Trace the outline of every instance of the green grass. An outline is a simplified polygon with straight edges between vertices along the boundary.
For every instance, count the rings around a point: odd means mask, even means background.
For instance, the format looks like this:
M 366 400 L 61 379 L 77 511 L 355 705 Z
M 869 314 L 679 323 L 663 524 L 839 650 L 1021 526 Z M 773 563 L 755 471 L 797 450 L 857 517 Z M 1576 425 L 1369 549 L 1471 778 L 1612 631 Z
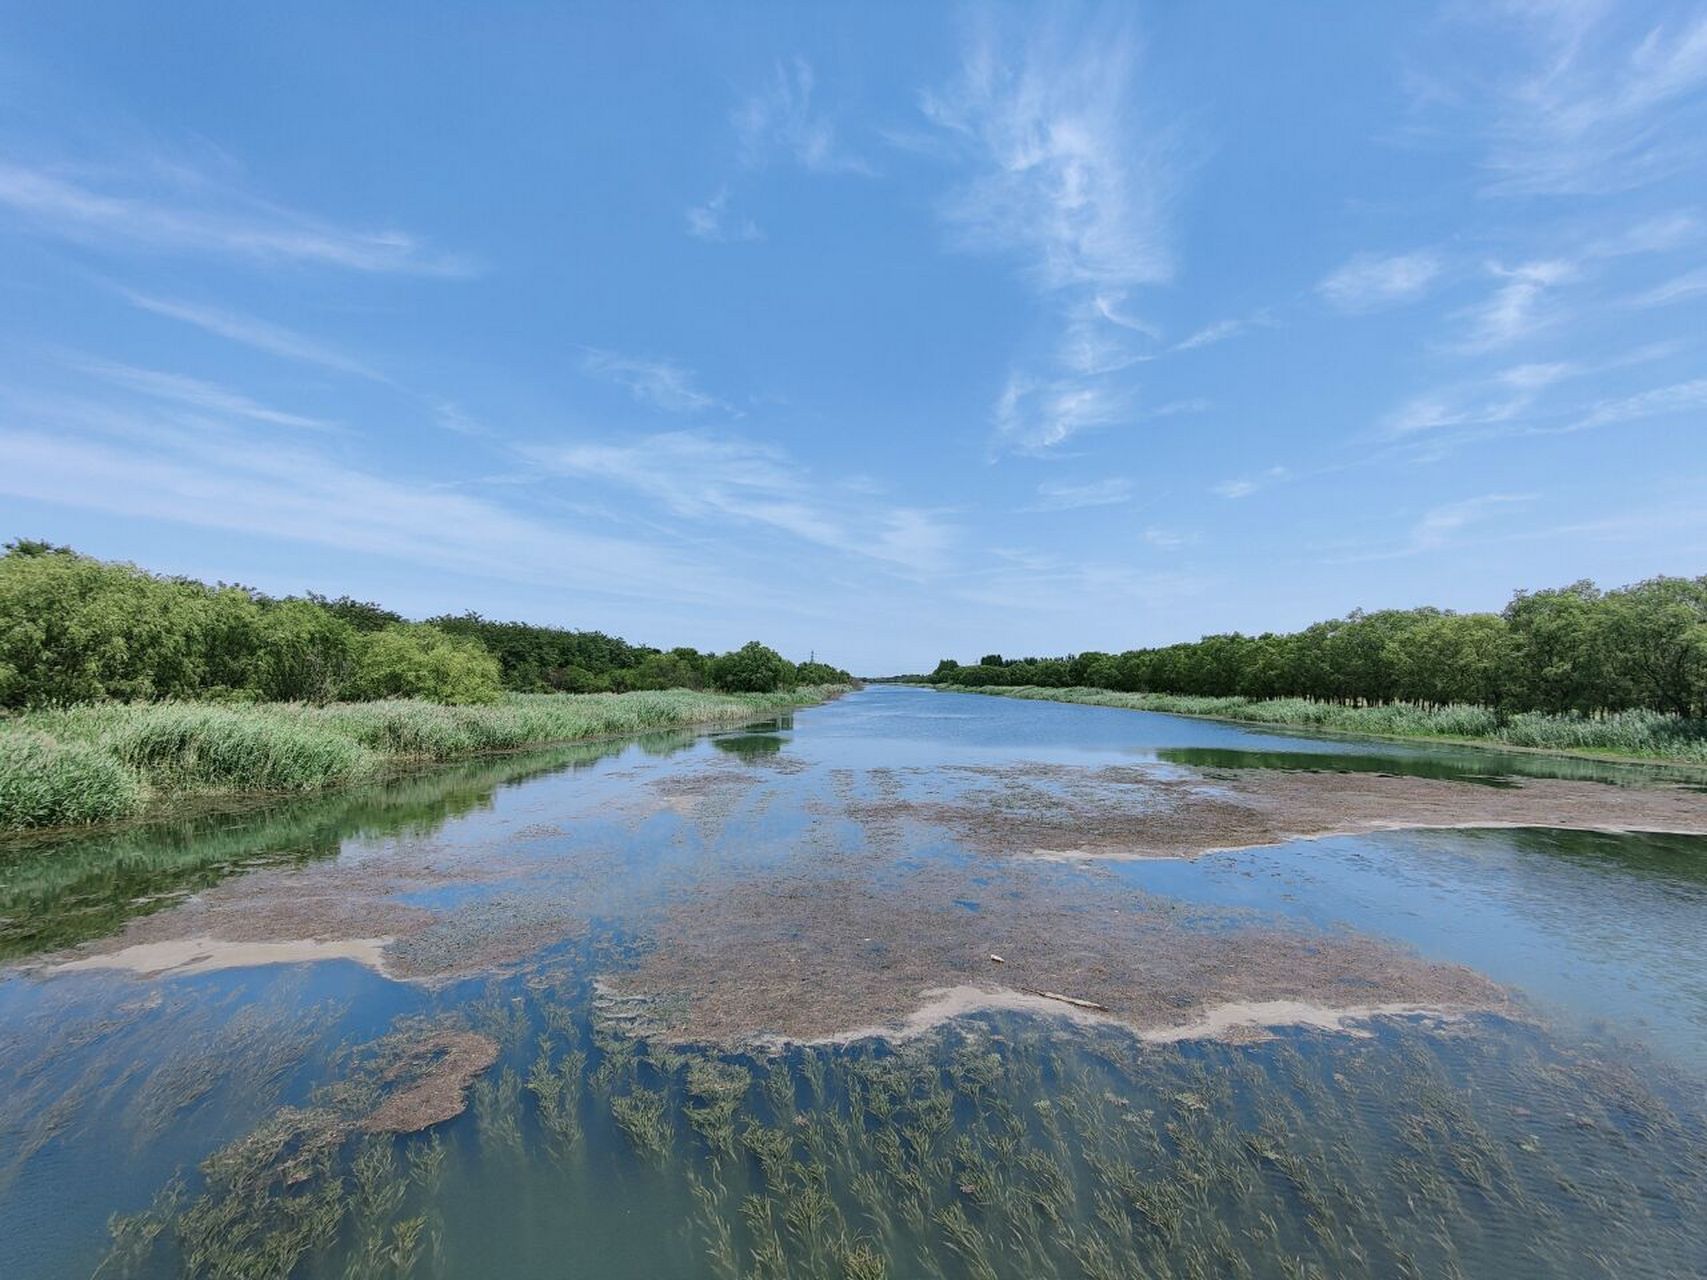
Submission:
M 979 686 L 959 691 L 1037 700 L 1048 700 L 1369 735 L 1437 739 L 1556 752 L 1591 754 L 1707 765 L 1707 722 L 1637 709 L 1595 717 L 1527 712 L 1501 719 L 1489 708 L 1465 704 L 1433 708 L 1404 703 L 1357 707 L 1295 698 L 1259 700 L 1247 698 L 1131 693 L 1092 688 L 1063 688 Z
M 580 695 L 513 694 L 494 705 L 451 706 L 408 700 L 311 706 L 300 704 L 217 705 L 189 703 L 95 704 L 24 714 L 0 720 L 0 831 L 91 823 L 130 816 L 172 797 L 247 792 L 306 793 L 377 777 L 398 764 L 441 760 L 577 740 L 626 735 L 701 723 L 736 722 L 820 701 L 840 691 L 841 686 L 809 686 L 775 693 L 721 694 L 682 690 Z

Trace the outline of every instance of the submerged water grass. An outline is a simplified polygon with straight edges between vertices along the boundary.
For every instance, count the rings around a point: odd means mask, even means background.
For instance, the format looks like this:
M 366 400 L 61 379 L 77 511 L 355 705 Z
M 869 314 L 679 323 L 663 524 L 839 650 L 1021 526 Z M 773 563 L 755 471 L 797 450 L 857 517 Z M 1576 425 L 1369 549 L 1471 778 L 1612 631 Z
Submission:
M 1082 687 L 982 686 L 956 690 L 1031 700 L 1055 701 L 1373 735 L 1449 739 L 1553 751 L 1586 752 L 1707 765 L 1707 721 L 1633 709 L 1594 717 L 1528 712 L 1502 717 L 1491 708 L 1473 705 L 1424 706 L 1406 703 L 1354 706 L 1297 698 L 1268 699 L 1136 693 Z
M 594 1265 L 604 1274 L 705 1274 L 721 1277 L 980 1277 L 1419 1276 L 1487 1274 L 1675 1274 L 1706 1245 L 1707 1131 L 1687 1092 L 1498 1019 L 1460 1036 L 1396 1022 L 1366 1040 L 1308 1034 L 1257 1045 L 1145 1046 L 1118 1032 L 1074 1032 L 1026 1019 L 971 1020 L 908 1044 L 799 1049 L 769 1058 L 682 1051 L 628 1038 L 586 1007 L 585 987 L 533 987 L 524 1018 L 536 1034 L 475 1087 L 473 1116 L 394 1144 L 338 1132 L 324 1117 L 348 1088 L 324 1086 L 306 1107 L 287 1107 L 165 1189 L 150 1210 L 116 1222 L 106 1274 L 285 1275 L 312 1258 L 312 1274 L 397 1275 L 430 1258 L 432 1274 L 520 1273 Z M 614 1216 L 633 1223 L 620 1264 L 600 1253 L 595 1221 Z M 559 1207 L 498 1225 L 485 1216 L 510 1201 Z M 471 1215 L 456 1202 L 492 1178 L 508 1189 Z
M 98 704 L 0 719 L 0 832 L 87 823 L 130 816 L 156 800 L 178 796 L 246 792 L 302 793 L 372 778 L 401 763 L 434 761 L 575 740 L 637 734 L 684 725 L 738 721 L 815 703 L 840 691 L 839 686 L 812 686 L 773 693 L 719 694 L 687 690 L 578 695 L 510 695 L 494 706 L 450 706 L 407 700 L 329 705 Z

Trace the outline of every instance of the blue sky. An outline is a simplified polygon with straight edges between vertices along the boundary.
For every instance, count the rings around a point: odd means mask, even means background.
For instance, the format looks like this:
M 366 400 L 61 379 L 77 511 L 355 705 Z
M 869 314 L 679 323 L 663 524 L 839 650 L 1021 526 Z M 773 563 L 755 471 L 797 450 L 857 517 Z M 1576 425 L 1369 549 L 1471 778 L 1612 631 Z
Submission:
M 417 616 L 450 609 L 602 629 L 654 644 L 724 648 L 754 637 L 871 673 L 930 667 L 938 656 L 1128 648 L 1225 629 L 1288 629 L 1359 606 L 1500 607 L 1513 587 L 1707 572 L 1707 6 L 1633 3 L 1054 7 L 84 3 L 0 6 L 0 533 L 48 538 L 164 571 L 377 599 Z

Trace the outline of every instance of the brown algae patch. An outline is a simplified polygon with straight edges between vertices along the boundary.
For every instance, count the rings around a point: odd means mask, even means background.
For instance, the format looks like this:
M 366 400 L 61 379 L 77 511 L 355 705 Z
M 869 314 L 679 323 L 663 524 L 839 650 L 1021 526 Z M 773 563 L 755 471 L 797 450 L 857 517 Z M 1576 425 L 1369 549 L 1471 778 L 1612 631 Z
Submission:
M 931 868 L 880 886 L 862 878 L 807 876 L 739 882 L 704 893 L 663 918 L 652 946 L 633 972 L 610 976 L 611 989 L 645 999 L 639 1025 L 647 1035 L 675 1042 L 821 1041 L 870 1034 L 904 1036 L 974 1008 L 1022 1008 L 1088 1021 L 1110 1020 L 1162 1038 L 1189 1038 L 1265 1018 L 1322 1025 L 1393 1011 L 1443 1014 L 1508 1007 L 1500 986 L 1464 966 L 1436 964 L 1368 936 L 1257 923 L 1240 913 L 1211 912 L 1121 889 L 1097 877 L 1020 863 L 1001 870 Z M 1100 1013 L 1042 997 L 1037 992 L 1060 992 L 1104 1007 Z M 976 893 L 976 911 L 960 904 Z
M 380 1072 L 379 1084 L 388 1090 L 382 1102 L 356 1125 L 368 1133 L 414 1133 L 457 1116 L 466 1108 L 468 1090 L 475 1080 L 496 1062 L 500 1047 L 494 1039 L 471 1031 L 441 1030 L 408 1040 Z
M 946 830 L 974 851 L 1059 861 L 1099 858 L 1191 858 L 1210 852 L 1274 845 L 1294 840 L 1389 830 L 1524 827 L 1617 832 L 1707 834 L 1707 801 L 1700 792 L 1677 786 L 1632 787 L 1551 779 L 1526 779 L 1503 788 L 1415 776 L 1252 769 L 1108 768 L 1095 770 L 1030 764 L 942 770 L 972 780 L 952 793 L 855 805 L 855 815 L 890 824 L 900 819 Z

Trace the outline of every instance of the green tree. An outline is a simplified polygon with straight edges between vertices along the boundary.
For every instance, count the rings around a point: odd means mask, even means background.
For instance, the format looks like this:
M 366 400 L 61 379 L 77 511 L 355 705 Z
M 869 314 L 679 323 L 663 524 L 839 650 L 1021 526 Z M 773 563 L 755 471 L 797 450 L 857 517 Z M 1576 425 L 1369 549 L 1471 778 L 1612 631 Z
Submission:
M 1707 578 L 1657 577 L 1607 593 L 1601 599 L 1609 684 L 1632 705 L 1653 707 L 1684 715 L 1707 713 Z
M 852 678 L 848 672 L 823 662 L 810 661 L 798 664 L 794 672 L 794 682 L 799 684 L 814 685 L 849 683 Z
M 364 632 L 340 614 L 315 603 L 310 599 L 282 601 L 260 612 L 254 656 L 247 684 L 263 700 L 326 703 L 350 695 L 357 687 L 358 649 L 364 647 Z
M 1517 593 L 1503 615 L 1512 636 L 1512 679 L 1517 703 L 1525 708 L 1551 712 L 1604 710 L 1616 703 L 1607 679 L 1604 612 L 1600 607 L 1601 593 L 1591 581 L 1583 580 L 1561 589 Z
M 354 689 L 361 698 L 417 697 L 450 704 L 495 702 L 502 692 L 500 663 L 474 639 L 450 635 L 428 624 L 403 624 L 363 635 L 356 657 Z
M 734 692 L 770 692 L 794 683 L 794 666 L 775 651 L 757 641 L 752 641 L 738 649 L 712 659 L 709 672 L 712 683 L 719 689 Z

